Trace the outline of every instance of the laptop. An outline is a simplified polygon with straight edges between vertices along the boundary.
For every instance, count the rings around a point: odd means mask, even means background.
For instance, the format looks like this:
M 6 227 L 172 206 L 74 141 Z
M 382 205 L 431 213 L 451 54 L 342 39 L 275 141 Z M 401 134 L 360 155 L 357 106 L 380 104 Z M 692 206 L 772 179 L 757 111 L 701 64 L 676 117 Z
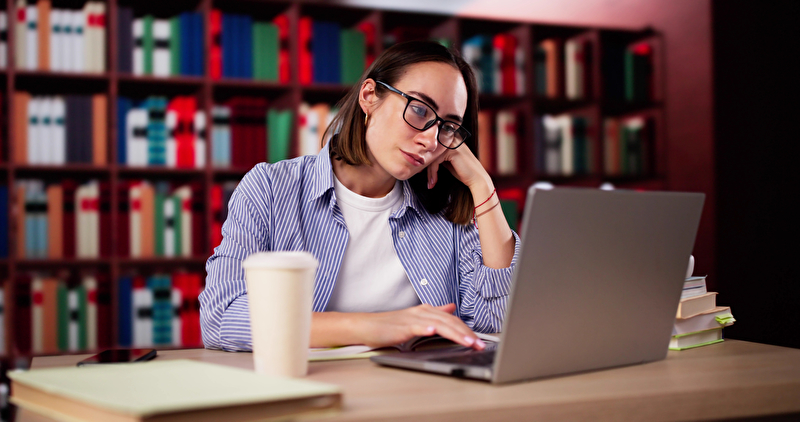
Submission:
M 398 353 L 370 357 L 377 364 L 501 383 L 505 383 L 656 361 L 666 357 L 687 268 L 699 223 L 705 194 L 672 192 L 645 192 L 575 188 L 541 189 L 533 186 L 528 190 L 521 234 L 521 248 L 514 274 L 500 341 L 481 352 L 462 347 L 420 352 Z

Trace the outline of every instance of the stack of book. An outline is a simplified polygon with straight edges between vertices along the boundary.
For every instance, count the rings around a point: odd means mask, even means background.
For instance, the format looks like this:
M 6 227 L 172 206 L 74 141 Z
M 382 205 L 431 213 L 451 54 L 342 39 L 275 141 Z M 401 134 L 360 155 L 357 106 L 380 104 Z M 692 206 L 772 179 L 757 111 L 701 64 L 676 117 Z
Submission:
M 118 251 L 121 256 L 128 256 L 136 258 L 157 257 L 189 257 L 202 255 L 201 236 L 203 224 L 203 195 L 199 183 L 173 186 L 168 182 L 152 182 L 143 181 L 127 181 L 121 184 L 120 201 L 119 235 Z
M 123 97 L 118 98 L 118 163 L 133 166 L 164 166 L 174 168 L 204 168 L 206 160 L 206 115 L 198 106 L 197 98 L 192 96 L 177 96 L 169 100 L 165 97 L 153 96 L 139 102 Z
M 518 115 L 517 111 L 510 109 L 500 110 L 481 110 L 478 114 L 479 140 L 479 158 L 485 169 L 491 174 L 507 176 L 517 174 L 518 170 L 517 150 L 519 140 Z
M 211 186 L 211 194 L 210 211 L 212 215 L 212 224 L 209 233 L 210 237 L 211 253 L 213 253 L 215 248 L 220 245 L 222 238 L 221 228 L 227 218 L 228 208 L 228 203 L 233 192 L 238 184 L 237 182 L 230 181 L 223 183 L 217 183 Z
M 648 41 L 643 41 L 632 44 L 610 43 L 604 45 L 603 50 L 602 70 L 605 77 L 604 91 L 607 98 L 614 101 L 641 102 L 653 100 L 656 96 L 656 90 L 654 73 L 656 69 L 654 65 L 654 44 Z
M 14 153 L 15 162 L 22 164 L 36 164 L 59 165 L 77 163 L 103 165 L 107 163 L 108 101 L 106 94 L 57 96 L 53 97 L 32 97 L 29 93 L 17 91 L 14 95 L 14 106 L 19 112 L 14 124 L 16 132 Z
M 300 47 L 299 56 L 299 80 L 301 84 L 321 83 L 344 84 L 353 84 L 358 82 L 367 65 L 367 56 L 368 42 L 374 43 L 375 35 L 375 29 L 373 24 L 366 22 L 358 25 L 354 28 L 343 28 L 339 23 L 317 20 L 307 16 L 302 16 L 299 21 L 298 39 Z
M 35 1 L 17 0 L 17 16 L 15 30 L 15 57 L 17 66 L 21 69 L 100 73 L 105 71 L 106 53 L 106 2 L 87 1 L 81 10 L 53 9 L 51 0 L 39 0 Z
M 108 255 L 111 248 L 111 240 L 107 229 L 110 225 L 110 197 L 108 182 L 90 181 L 81 185 L 71 180 L 46 185 L 42 180 L 27 179 L 17 181 L 15 210 L 23 235 L 17 237 L 17 249 L 24 258 L 95 258 Z
M 716 305 L 716 292 L 707 291 L 705 276 L 691 277 L 685 281 L 671 340 L 669 346 L 670 350 L 682 350 L 717 343 L 723 341 L 722 329 L 733 324 L 735 320 L 729 307 Z
M 316 155 L 320 150 L 325 141 L 322 137 L 330 123 L 339 111 L 326 103 L 309 104 L 304 102 L 299 105 L 298 115 L 299 133 L 298 155 Z
M 577 100 L 588 99 L 591 95 L 592 84 L 591 76 L 593 43 L 585 33 L 565 40 L 550 38 L 543 40 L 536 45 L 534 55 L 534 66 L 536 94 L 548 98 L 556 98 L 565 97 L 571 100 Z
M 185 12 L 171 18 L 160 18 L 149 15 L 134 17 L 133 7 L 119 6 L 118 11 L 118 64 L 120 72 L 138 75 L 149 75 L 162 77 L 175 76 L 202 76 L 204 72 L 204 26 L 201 12 Z
M 534 118 L 534 128 L 536 169 L 543 174 L 553 176 L 568 176 L 594 173 L 594 166 L 592 162 L 595 133 L 595 127 L 589 117 L 579 114 L 568 113 L 560 115 L 545 115 Z
M 236 97 L 229 100 L 224 104 L 215 105 L 212 110 L 212 155 L 211 160 L 215 167 L 228 167 L 249 168 L 262 161 L 275 162 L 293 157 L 290 147 L 294 113 L 290 110 L 274 108 L 268 108 L 266 100 L 259 98 Z
M 653 171 L 653 152 L 655 136 L 655 124 L 653 119 L 642 116 L 623 118 L 606 118 L 604 122 L 604 170 L 606 175 L 640 175 Z
M 200 326 L 198 297 L 202 290 L 202 275 L 195 273 L 178 272 L 171 274 L 155 274 L 148 277 L 138 275 L 121 277 L 118 284 L 118 331 L 119 345 L 123 347 L 143 347 L 160 346 L 193 347 L 202 345 Z
M 271 21 L 256 21 L 248 14 L 223 13 L 217 9 L 213 9 L 210 15 L 211 48 L 209 56 L 210 72 L 212 79 L 229 78 L 244 78 L 285 83 L 290 82 L 289 51 L 289 20 L 285 14 L 278 15 Z
M 17 297 L 14 317 L 17 349 L 20 353 L 53 354 L 86 350 L 94 350 L 112 346 L 111 316 L 111 286 L 104 274 L 89 274 L 78 277 L 61 277 L 39 274 L 20 274 L 14 286 Z
M 465 40 L 462 46 L 462 54 L 464 58 L 471 66 L 475 74 L 480 92 L 505 95 L 524 95 L 526 91 L 524 71 L 524 52 L 517 38 L 513 35 L 500 33 L 495 35 L 479 34 Z

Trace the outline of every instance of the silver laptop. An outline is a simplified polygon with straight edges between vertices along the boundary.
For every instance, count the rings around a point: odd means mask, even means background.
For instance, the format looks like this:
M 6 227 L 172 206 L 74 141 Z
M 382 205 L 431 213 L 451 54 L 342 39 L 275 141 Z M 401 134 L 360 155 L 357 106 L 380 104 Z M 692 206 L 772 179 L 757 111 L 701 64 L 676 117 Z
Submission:
M 480 352 L 461 347 L 423 352 L 399 353 L 371 357 L 378 364 L 503 383 L 661 360 L 666 356 L 689 258 L 692 251 L 705 197 L 700 193 L 613 191 L 576 188 L 539 189 L 532 186 L 528 192 L 521 234 L 522 244 L 509 299 L 500 342 Z

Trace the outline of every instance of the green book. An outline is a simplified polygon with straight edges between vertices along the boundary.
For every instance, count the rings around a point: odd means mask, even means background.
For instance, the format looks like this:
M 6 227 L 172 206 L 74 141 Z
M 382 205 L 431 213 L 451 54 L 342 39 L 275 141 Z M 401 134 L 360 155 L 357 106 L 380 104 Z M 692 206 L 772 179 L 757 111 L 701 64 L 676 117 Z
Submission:
M 143 71 L 145 75 L 153 75 L 153 56 L 154 46 L 153 23 L 154 19 L 152 15 L 147 15 L 142 18 L 143 26 L 143 44 L 142 48 L 143 56 Z
M 181 75 L 181 42 L 180 38 L 181 30 L 180 18 L 177 16 L 170 19 L 170 48 L 171 68 L 170 75 L 177 76 Z
M 289 152 L 292 118 L 292 110 L 286 110 L 283 111 L 275 109 L 269 109 L 267 115 L 268 143 L 268 162 L 273 163 L 289 158 Z
M 58 349 L 61 351 L 69 351 L 69 328 L 70 312 L 68 300 L 68 289 L 64 282 L 59 282 L 57 289 L 57 308 L 58 322 L 57 331 Z
M 45 414 L 59 420 L 83 420 L 89 415 L 96 415 L 95 420 L 157 420 L 161 421 L 212 420 L 293 419 L 290 415 L 319 416 L 329 415 L 340 409 L 342 390 L 337 386 L 308 380 L 265 376 L 249 370 L 189 360 L 156 360 L 146 362 L 124 363 L 86 368 L 73 366 L 8 372 L 14 393 L 10 401 L 18 406 Z
M 262 22 L 255 21 L 252 25 L 251 29 L 252 45 L 252 64 L 253 68 L 252 71 L 253 79 L 259 80 L 263 78 L 263 47 L 262 43 L 263 39 L 261 35 Z
M 503 213 L 509 225 L 512 230 L 517 231 L 518 219 L 517 202 L 513 200 L 500 200 L 500 205 Z
M 173 201 L 174 207 L 174 214 L 173 218 L 174 224 L 173 223 L 174 231 L 174 248 L 175 256 L 182 256 L 183 249 L 184 245 L 182 245 L 182 211 L 181 204 L 182 202 L 180 197 L 172 195 L 169 200 Z
M 156 256 L 165 256 L 165 251 L 164 236 L 165 228 L 164 203 L 168 194 L 168 184 L 165 182 L 156 183 L 154 199 L 154 252 Z
M 630 49 L 626 49 L 624 57 L 624 67 L 625 99 L 628 101 L 635 101 L 635 60 L 634 53 Z
M 263 49 L 261 54 L 263 58 L 263 79 L 271 81 L 277 82 L 279 78 L 279 31 L 277 25 L 270 22 L 264 22 L 261 31 L 262 42 L 261 42 Z
M 355 29 L 342 29 L 340 35 L 340 50 L 342 55 L 340 63 L 341 69 L 341 82 L 344 84 L 357 84 L 365 68 L 365 53 L 366 43 L 364 33 Z
M 87 350 L 88 346 L 87 321 L 87 293 L 85 288 L 83 285 L 79 285 L 74 288 L 76 290 L 78 302 L 78 350 Z

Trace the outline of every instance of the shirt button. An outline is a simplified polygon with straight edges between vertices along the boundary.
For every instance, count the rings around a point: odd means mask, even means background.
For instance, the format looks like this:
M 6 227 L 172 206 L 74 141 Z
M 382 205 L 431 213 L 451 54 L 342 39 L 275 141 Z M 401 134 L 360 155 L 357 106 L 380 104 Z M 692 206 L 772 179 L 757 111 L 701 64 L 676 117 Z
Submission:
M 420 282 L 421 285 L 424 286 L 428 285 L 428 280 L 426 279 L 421 279 Z
M 403 231 L 401 231 L 398 233 L 398 237 L 401 239 L 403 239 L 405 236 L 405 232 Z

